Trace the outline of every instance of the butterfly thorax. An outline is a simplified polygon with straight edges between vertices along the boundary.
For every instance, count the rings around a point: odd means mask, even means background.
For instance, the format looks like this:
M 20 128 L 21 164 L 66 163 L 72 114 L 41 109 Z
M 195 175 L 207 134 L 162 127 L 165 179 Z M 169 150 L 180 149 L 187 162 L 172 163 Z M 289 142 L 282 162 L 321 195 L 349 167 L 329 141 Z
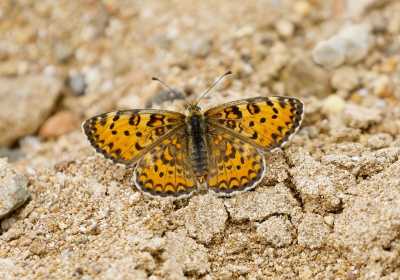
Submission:
M 204 120 L 204 116 L 197 110 L 191 110 L 186 120 L 186 132 L 189 136 L 189 151 L 193 163 L 193 167 L 195 174 L 197 178 L 201 183 L 205 181 L 208 173 L 208 160 L 206 140 L 205 134 L 206 130 L 206 124 Z

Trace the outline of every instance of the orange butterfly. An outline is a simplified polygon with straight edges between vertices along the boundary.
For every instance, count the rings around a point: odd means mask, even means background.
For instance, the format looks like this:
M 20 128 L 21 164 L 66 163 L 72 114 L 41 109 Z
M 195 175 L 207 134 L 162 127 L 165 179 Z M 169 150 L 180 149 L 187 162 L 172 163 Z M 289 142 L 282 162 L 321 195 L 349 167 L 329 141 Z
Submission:
M 134 173 L 134 182 L 138 189 L 153 197 L 161 197 L 184 198 L 192 195 L 201 183 L 206 182 L 210 191 L 219 196 L 230 196 L 254 188 L 263 178 L 266 168 L 263 152 L 271 152 L 280 147 L 296 133 L 302 122 L 304 111 L 304 104 L 298 98 L 280 96 L 248 98 L 223 104 L 212 108 L 202 114 L 198 102 L 190 104 L 188 116 L 174 111 L 145 109 L 116 110 L 90 118 L 83 123 L 83 130 L 93 147 L 106 158 L 118 163 L 130 165 L 137 163 Z

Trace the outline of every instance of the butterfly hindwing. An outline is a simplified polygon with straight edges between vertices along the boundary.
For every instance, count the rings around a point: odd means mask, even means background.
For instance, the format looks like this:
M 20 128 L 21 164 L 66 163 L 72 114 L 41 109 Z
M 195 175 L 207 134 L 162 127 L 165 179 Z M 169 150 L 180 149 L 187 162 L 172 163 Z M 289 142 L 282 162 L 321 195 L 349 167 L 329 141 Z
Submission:
M 296 133 L 302 121 L 304 109 L 303 103 L 298 99 L 290 97 L 280 96 L 273 96 L 271 97 L 259 97 L 244 99 L 223 104 L 207 110 L 204 114 L 208 126 L 212 128 L 217 127 L 224 128 L 227 132 L 262 151 L 267 152 L 280 147 L 289 140 L 292 135 Z
M 88 139 L 97 152 L 102 154 L 105 158 L 110 159 L 117 163 L 130 164 L 134 163 L 162 140 L 166 135 L 183 127 L 186 116 L 176 112 L 161 110 L 150 110 L 123 110 L 113 111 L 90 118 L 84 122 L 82 128 Z
M 192 162 L 188 148 L 188 137 L 183 130 L 171 134 L 141 158 L 136 167 L 134 175 L 134 181 L 136 186 L 143 192 L 152 196 L 162 197 L 183 198 L 190 196 L 197 188 L 197 180 L 192 167 Z
M 210 191 L 220 196 L 229 196 L 254 188 L 263 178 L 265 171 L 265 160 L 262 154 L 255 148 L 241 140 L 217 128 L 209 132 L 206 137 L 207 141 L 209 156 L 209 171 L 207 182 Z

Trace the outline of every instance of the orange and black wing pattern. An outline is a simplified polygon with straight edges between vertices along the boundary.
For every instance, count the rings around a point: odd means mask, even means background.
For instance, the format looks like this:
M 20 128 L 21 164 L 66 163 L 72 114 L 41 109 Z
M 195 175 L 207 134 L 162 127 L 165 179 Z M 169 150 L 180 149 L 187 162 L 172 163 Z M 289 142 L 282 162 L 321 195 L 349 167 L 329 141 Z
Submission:
M 137 162 L 142 156 L 150 151 L 153 147 L 157 145 L 170 133 L 177 131 L 183 127 L 186 116 L 176 112 L 161 110 L 149 110 L 123 110 L 113 111 L 90 118 L 84 122 L 82 128 L 92 146 L 107 159 L 109 159 L 117 163 L 130 164 Z
M 183 130 L 168 135 L 166 138 L 141 158 L 136 167 L 134 174 L 135 185 L 145 193 L 155 197 L 186 198 L 194 193 L 198 186 L 197 179 L 193 171 L 192 162 L 188 148 L 188 137 Z
M 263 178 L 265 171 L 265 160 L 260 151 L 248 144 L 238 138 L 234 137 L 230 134 L 218 129 L 213 129 L 206 135 L 209 157 L 209 173 L 207 179 L 208 188 L 213 193 L 219 196 L 231 196 L 244 191 L 254 188 Z
M 208 110 L 204 113 L 208 126 L 212 128 L 218 127 L 225 130 L 228 133 L 264 152 L 268 152 L 280 147 L 294 135 L 299 128 L 303 119 L 304 107 L 303 103 L 297 98 L 281 96 L 273 96 L 271 97 L 259 97 L 244 99 L 223 104 Z

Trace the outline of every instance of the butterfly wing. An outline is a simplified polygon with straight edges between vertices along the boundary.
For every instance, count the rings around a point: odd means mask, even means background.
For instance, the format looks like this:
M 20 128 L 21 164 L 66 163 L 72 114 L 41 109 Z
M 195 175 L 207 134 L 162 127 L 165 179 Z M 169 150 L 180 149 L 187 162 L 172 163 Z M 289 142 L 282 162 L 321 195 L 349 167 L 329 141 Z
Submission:
M 130 164 L 134 163 L 154 147 L 161 143 L 168 134 L 183 128 L 186 116 L 182 114 L 175 112 L 163 110 L 123 110 L 113 111 L 90 118 L 83 123 L 82 128 L 88 139 L 93 147 L 106 158 L 111 160 L 117 163 Z
M 207 183 L 210 191 L 219 196 L 231 196 L 246 191 L 255 187 L 261 181 L 264 176 L 265 170 L 265 159 L 258 150 L 247 143 L 217 127 L 206 134 L 209 156 L 209 173 L 207 179 Z
M 166 138 L 141 158 L 136 167 L 134 175 L 134 181 L 136 186 L 142 191 L 150 196 L 178 198 L 185 198 L 192 195 L 197 188 L 197 180 L 193 170 L 192 163 L 188 149 L 188 137 L 183 130 L 169 134 Z
M 204 114 L 208 127 L 219 127 L 219 128 L 264 152 L 268 152 L 280 147 L 286 142 L 296 133 L 300 126 L 303 118 L 304 106 L 300 100 L 292 97 L 279 96 L 259 97 L 244 99 L 232 102 L 226 103 L 208 110 Z

